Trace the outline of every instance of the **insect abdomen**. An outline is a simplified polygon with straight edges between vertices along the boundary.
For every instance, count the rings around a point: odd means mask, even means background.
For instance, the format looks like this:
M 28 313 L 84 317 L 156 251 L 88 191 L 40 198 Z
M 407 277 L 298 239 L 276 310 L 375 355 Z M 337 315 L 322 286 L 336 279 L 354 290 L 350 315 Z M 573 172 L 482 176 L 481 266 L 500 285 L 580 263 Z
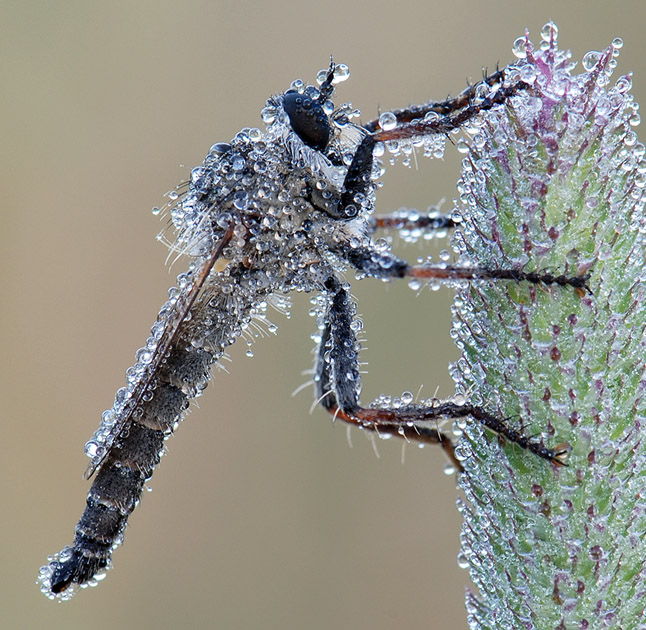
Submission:
M 109 453 L 97 474 L 89 491 L 85 509 L 77 526 L 73 545 L 64 549 L 41 572 L 42 589 L 53 597 L 62 593 L 65 599 L 68 595 L 64 591 L 74 583 L 83 585 L 101 577 L 101 572 L 109 567 L 111 554 L 115 547 L 120 544 L 127 520 L 139 501 L 145 481 L 150 478 L 162 455 L 165 438 L 171 434 L 188 405 L 188 401 L 206 382 L 213 356 L 204 350 L 189 347 L 172 350 L 157 378 L 157 385 L 133 416 L 129 424 Z

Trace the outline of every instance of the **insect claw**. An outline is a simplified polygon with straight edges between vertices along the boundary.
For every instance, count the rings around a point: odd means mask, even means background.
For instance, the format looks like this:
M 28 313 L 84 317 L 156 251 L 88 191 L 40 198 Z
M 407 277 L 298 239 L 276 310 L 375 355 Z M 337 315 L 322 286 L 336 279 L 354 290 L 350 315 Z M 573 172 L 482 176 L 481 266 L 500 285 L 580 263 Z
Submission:
M 551 451 L 552 453 L 551 461 L 557 466 L 568 467 L 569 465 L 566 460 L 568 455 L 572 451 L 572 447 L 570 443 L 566 442 L 555 445 Z

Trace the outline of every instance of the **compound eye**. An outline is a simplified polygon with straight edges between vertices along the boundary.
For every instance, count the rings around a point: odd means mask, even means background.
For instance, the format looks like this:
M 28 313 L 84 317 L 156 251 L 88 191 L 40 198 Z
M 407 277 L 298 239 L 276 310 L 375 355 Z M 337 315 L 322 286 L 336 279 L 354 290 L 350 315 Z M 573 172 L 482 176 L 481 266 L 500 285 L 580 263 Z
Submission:
M 286 92 L 283 96 L 283 108 L 289 117 L 292 129 L 305 144 L 321 152 L 325 151 L 330 139 L 330 127 L 329 120 L 321 105 L 310 97 L 296 92 Z

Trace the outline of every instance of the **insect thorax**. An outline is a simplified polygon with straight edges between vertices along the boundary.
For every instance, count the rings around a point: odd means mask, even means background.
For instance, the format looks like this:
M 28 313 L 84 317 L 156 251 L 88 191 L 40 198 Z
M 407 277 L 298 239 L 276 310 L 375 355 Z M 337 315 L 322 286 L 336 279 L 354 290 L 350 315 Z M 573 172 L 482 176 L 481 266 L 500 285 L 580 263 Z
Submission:
M 362 210 L 353 221 L 337 221 L 329 214 L 340 205 L 343 183 L 351 158 L 364 131 L 348 122 L 346 115 L 338 116 L 340 123 L 333 118 L 332 137 L 325 153 L 306 145 L 293 130 L 282 106 L 283 94 L 269 99 L 262 115 L 267 125 L 265 133 L 256 128 L 244 128 L 230 142 L 213 145 L 203 164 L 192 171 L 189 189 L 169 211 L 178 235 L 172 249 L 176 252 L 198 257 L 205 256 L 230 227 L 235 233 L 223 257 L 266 276 L 266 282 L 279 292 L 297 289 L 309 291 L 320 287 L 314 267 L 334 257 L 335 268 L 339 263 L 336 256 L 351 238 L 365 239 L 367 218 L 374 206 L 374 188 L 362 201 Z

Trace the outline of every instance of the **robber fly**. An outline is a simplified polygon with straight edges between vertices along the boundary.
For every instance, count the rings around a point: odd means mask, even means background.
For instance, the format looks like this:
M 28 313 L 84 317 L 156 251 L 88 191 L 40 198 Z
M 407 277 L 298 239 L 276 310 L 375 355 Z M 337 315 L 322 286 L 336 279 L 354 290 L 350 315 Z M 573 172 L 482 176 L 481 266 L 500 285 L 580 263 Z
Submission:
M 351 122 L 358 114 L 349 104 L 335 109 L 331 100 L 336 84 L 349 77 L 348 66 L 333 63 L 318 74 L 318 87 L 296 80 L 286 92 L 269 98 L 261 115 L 267 129 L 245 128 L 228 143 L 214 144 L 202 165 L 192 170 L 186 190 L 168 205 L 176 235 L 171 251 L 192 261 L 160 311 L 145 346 L 136 352 L 136 364 L 127 371 L 127 385 L 118 391 L 112 408 L 104 413 L 101 425 L 85 447 L 90 460 L 86 478 L 94 477 L 73 543 L 51 558 L 39 574 L 40 589 L 51 599 L 68 600 L 78 586 L 95 585 L 109 567 L 113 550 L 122 540 L 126 523 L 162 454 L 164 443 L 187 412 L 190 400 L 201 394 L 209 380 L 211 367 L 256 319 L 262 319 L 268 304 L 295 290 L 318 293 L 319 340 L 314 369 L 316 400 L 334 417 L 362 429 L 414 441 L 439 444 L 459 470 L 450 437 L 439 430 L 437 420 L 469 416 L 518 445 L 555 464 L 562 464 L 563 450 L 551 450 L 541 440 L 529 438 L 483 408 L 453 401 L 406 402 L 396 408 L 380 405 L 361 407 L 356 308 L 343 274 L 351 267 L 360 276 L 385 280 L 401 278 L 436 281 L 475 278 L 533 282 L 582 288 L 586 279 L 525 272 L 517 269 L 465 268 L 458 265 L 410 265 L 370 237 L 379 228 L 447 229 L 455 226 L 450 218 L 426 215 L 373 217 L 383 147 L 407 143 L 435 153 L 447 135 L 484 111 L 500 106 L 529 87 L 525 83 L 506 84 L 504 71 L 498 71 L 453 99 L 397 110 L 364 125 Z

